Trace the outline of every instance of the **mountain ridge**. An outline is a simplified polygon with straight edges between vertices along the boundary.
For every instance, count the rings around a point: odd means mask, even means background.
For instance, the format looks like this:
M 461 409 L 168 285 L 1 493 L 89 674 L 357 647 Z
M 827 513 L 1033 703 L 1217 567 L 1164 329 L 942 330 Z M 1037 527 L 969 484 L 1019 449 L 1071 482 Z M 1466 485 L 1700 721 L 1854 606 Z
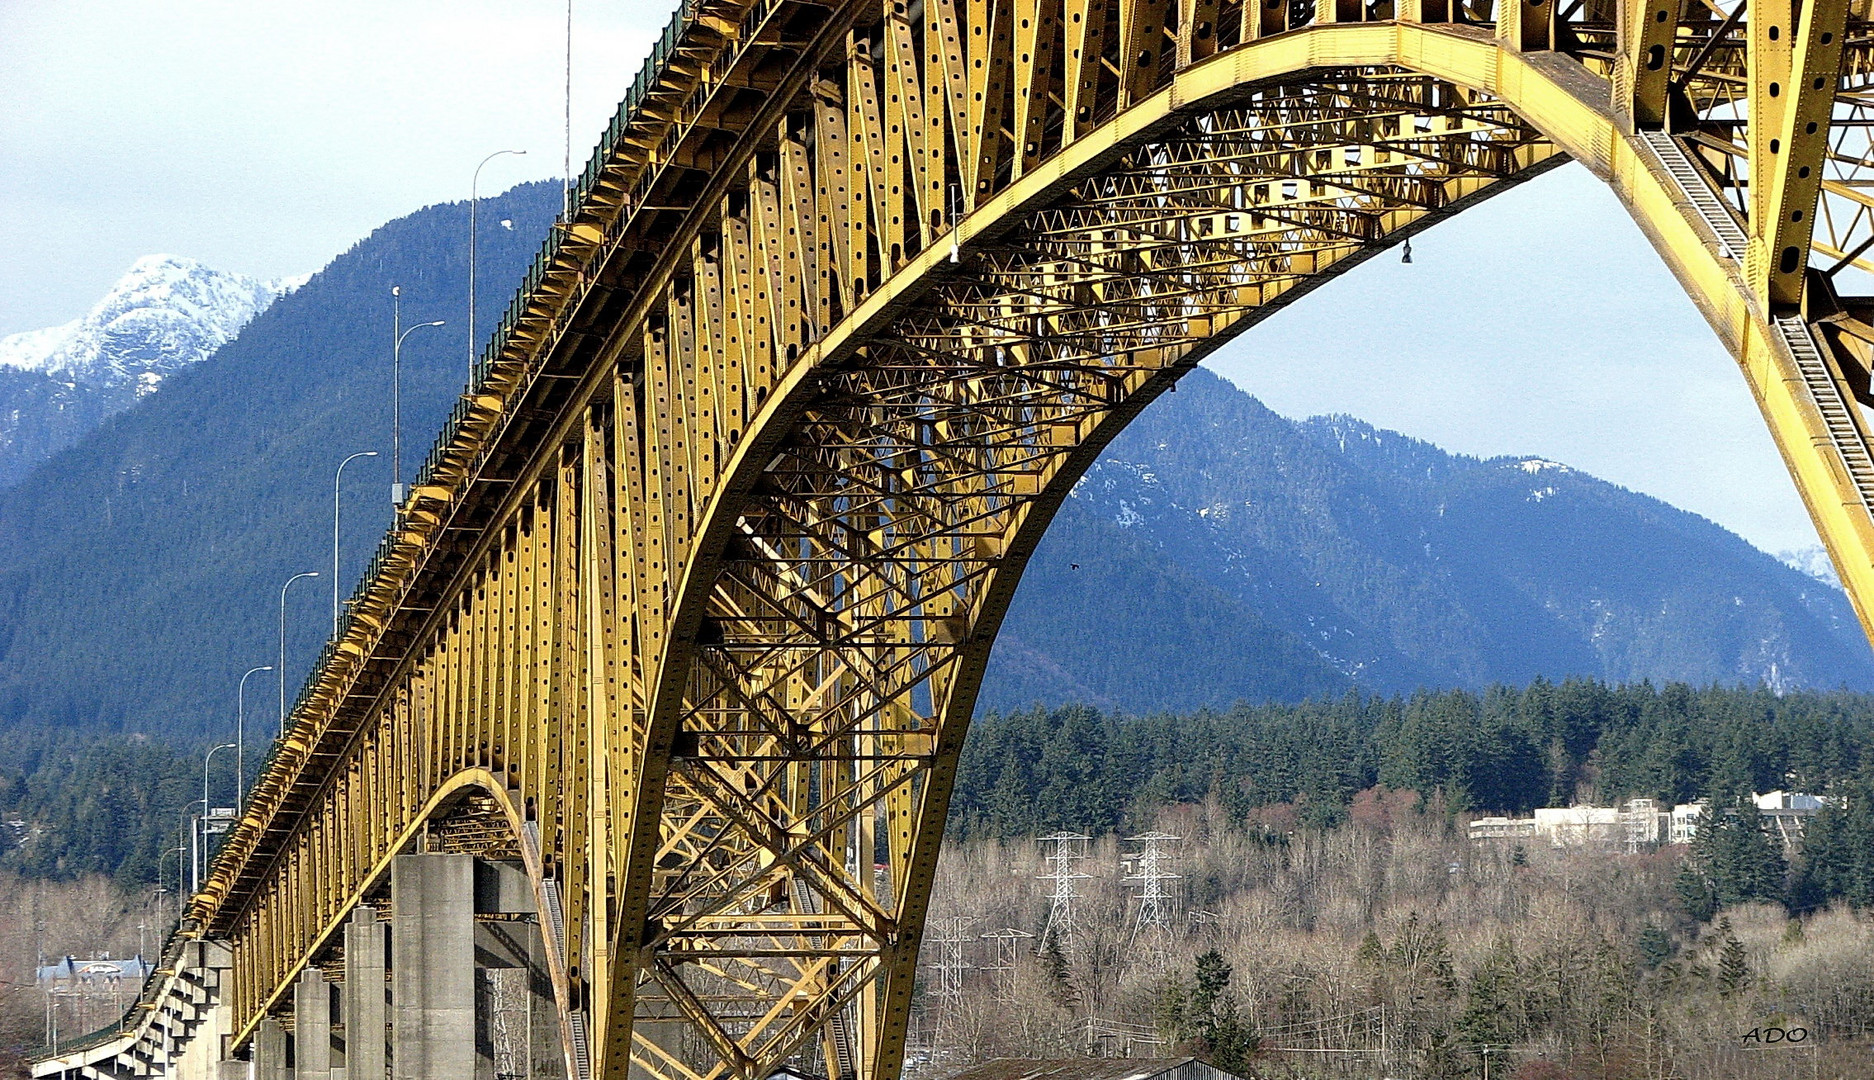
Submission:
M 1470 459 L 1348 417 L 1286 418 L 1202 369 L 1134 420 L 1075 487 L 1028 566 L 984 683 L 983 709 L 1079 701 L 1135 713 L 1364 691 L 1390 693 L 1580 675 L 1618 681 L 1762 682 L 1776 687 L 1874 685 L 1874 662 L 1842 595 L 1703 519 L 1542 458 Z M 405 325 L 443 316 L 456 328 L 465 294 L 466 205 L 443 203 L 386 224 L 259 316 L 209 359 L 189 366 L 0 495 L 0 724 L 122 729 L 193 738 L 227 730 L 239 673 L 275 658 L 280 583 L 303 569 L 330 571 L 332 468 L 345 452 L 387 448 L 390 286 L 402 285 Z M 491 327 L 559 208 L 559 186 L 548 181 L 484 200 L 479 327 Z M 403 349 L 407 477 L 463 387 L 463 338 L 453 330 L 413 335 Z M 348 587 L 389 520 L 387 459 L 347 471 L 343 587 Z M 286 686 L 295 687 L 329 628 L 329 581 L 321 579 L 289 596 Z
M 1697 515 L 1537 456 L 1471 458 L 1346 416 L 1285 419 L 1233 385 L 1200 368 L 1119 435 L 1075 488 L 1035 555 L 1003 630 L 996 658 L 1025 674 L 1013 678 L 992 666 L 983 704 L 997 709 L 1078 700 L 1134 711 L 1195 708 L 1294 695 L 1263 693 L 1205 653 L 1246 649 L 1251 670 L 1277 654 L 1312 658 L 1287 670 L 1318 694 L 1351 688 L 1402 694 L 1422 686 L 1469 687 L 1579 674 L 1613 681 L 1763 682 L 1773 688 L 1874 685 L 1874 663 L 1844 595 Z M 1183 649 L 1168 648 L 1115 614 L 1136 611 L 1187 622 Z M 1173 586 L 1191 591 L 1186 610 L 1168 613 L 1159 596 Z M 1101 664 L 1101 652 L 1142 657 L 1120 677 Z M 1252 649 L 1241 628 L 1252 623 L 1268 628 Z M 1188 674 L 1169 681 L 1154 673 L 1160 664 Z M 1018 685 L 1026 677 L 1054 690 L 1035 694 Z
M 305 278 L 268 282 L 211 268 L 193 259 L 171 255 L 142 256 L 82 317 L 62 325 L 0 337 L 0 488 L 16 483 L 32 468 L 159 387 L 170 376 L 209 357 L 277 299 L 297 287 Z

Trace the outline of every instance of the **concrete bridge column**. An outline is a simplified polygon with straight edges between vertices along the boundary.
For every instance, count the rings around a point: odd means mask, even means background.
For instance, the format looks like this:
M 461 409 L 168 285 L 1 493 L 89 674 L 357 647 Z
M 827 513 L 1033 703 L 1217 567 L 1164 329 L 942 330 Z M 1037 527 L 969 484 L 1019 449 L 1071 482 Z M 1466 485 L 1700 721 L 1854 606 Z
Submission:
M 473 1078 L 476 1070 L 475 953 L 475 858 L 469 855 L 419 854 L 396 857 L 392 866 L 392 999 L 394 1013 L 391 1070 L 393 1080 L 442 1080 L 446 1078 Z
M 345 971 L 341 1015 L 345 1030 L 345 1059 L 347 1080 L 385 1080 L 387 1065 L 386 1040 L 386 961 L 385 928 L 374 908 L 362 905 L 355 909 L 345 928 Z
M 280 1022 L 272 1017 L 266 1017 L 257 1026 L 252 1045 L 253 1080 L 293 1080 L 294 1074 L 289 1067 L 287 1034 Z
M 557 1011 L 532 887 L 523 865 L 519 861 L 477 859 L 476 875 L 477 1080 L 502 1080 L 509 1077 L 526 1077 L 532 1080 L 561 1080 L 565 1074 Z
M 318 968 L 309 964 L 299 978 L 294 995 L 294 1058 L 296 1075 L 303 1080 L 328 1080 L 331 1069 L 331 988 Z
M 218 1065 L 225 1037 L 232 1028 L 232 1008 L 227 998 L 227 974 L 232 965 L 232 954 L 225 941 L 197 940 L 185 944 L 177 961 L 187 981 L 202 989 L 207 999 L 193 1010 L 174 1001 L 158 1009 L 166 1019 L 159 1029 L 158 1043 L 147 1056 L 178 1080 L 218 1080 Z

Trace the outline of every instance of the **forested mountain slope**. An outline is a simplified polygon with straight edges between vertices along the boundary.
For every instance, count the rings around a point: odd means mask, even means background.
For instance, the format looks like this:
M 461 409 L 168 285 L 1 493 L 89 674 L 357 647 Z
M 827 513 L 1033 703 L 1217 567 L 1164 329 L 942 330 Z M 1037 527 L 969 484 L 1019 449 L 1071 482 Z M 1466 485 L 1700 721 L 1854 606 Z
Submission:
M 288 695 L 292 694 L 330 628 L 332 472 L 344 454 L 373 448 L 384 456 L 355 462 L 348 471 L 342 586 L 347 593 L 390 518 L 391 287 L 401 285 L 404 325 L 444 318 L 448 325 L 411 334 L 403 351 L 404 477 L 410 478 L 466 379 L 466 203 L 427 208 L 383 226 L 259 316 L 211 358 L 170 375 L 162 387 L 45 464 L 0 498 L 0 725 L 89 725 L 188 737 L 232 729 L 237 678 L 249 667 L 274 662 L 280 585 L 291 573 L 317 569 L 323 577 L 295 585 L 289 608 Z M 539 182 L 482 202 L 478 295 L 483 336 L 498 317 L 561 203 L 560 184 Z M 248 686 L 248 719 L 270 718 L 273 686 L 258 676 Z
M 1081 701 L 1135 712 L 1317 696 L 1356 686 L 1386 692 L 1572 676 L 1828 687 L 1874 687 L 1874 662 L 1839 591 L 1787 567 L 1705 520 L 1546 461 L 1469 459 L 1347 419 L 1287 420 L 1201 370 L 1136 421 L 1078 486 L 1029 569 L 987 678 L 985 707 Z M 446 204 L 389 223 L 252 321 L 239 336 L 0 495 L 0 726 L 114 728 L 195 740 L 229 731 L 240 672 L 274 660 L 280 583 L 302 569 L 329 573 L 333 466 L 353 450 L 385 452 L 347 471 L 345 591 L 388 522 L 390 286 L 402 285 L 404 326 L 442 317 L 449 325 L 413 333 L 404 351 L 404 471 L 410 477 L 464 381 L 466 207 Z M 545 182 L 483 203 L 479 290 L 484 336 L 558 208 L 559 187 Z M 289 695 L 330 626 L 328 577 L 296 585 L 289 607 Z M 249 717 L 264 735 L 272 686 L 260 678 L 249 683 Z
M 1289 421 L 1215 375 L 1199 370 L 1154 405 L 1114 442 L 1068 500 L 1031 564 L 999 642 L 983 699 L 991 707 L 1086 701 L 1137 712 L 1299 697 L 1350 685 L 1391 692 L 1579 675 L 1615 681 L 1762 682 L 1773 688 L 1874 686 L 1874 658 L 1841 591 L 1784 565 L 1707 520 L 1552 462 L 1519 458 L 1478 461 L 1344 417 Z

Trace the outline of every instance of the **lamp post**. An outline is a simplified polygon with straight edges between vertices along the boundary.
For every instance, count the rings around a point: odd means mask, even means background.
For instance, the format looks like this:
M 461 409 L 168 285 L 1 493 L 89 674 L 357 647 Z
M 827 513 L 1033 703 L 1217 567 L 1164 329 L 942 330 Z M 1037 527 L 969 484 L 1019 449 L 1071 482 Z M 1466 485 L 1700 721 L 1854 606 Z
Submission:
M 203 839 L 201 857 L 196 869 L 198 883 L 204 871 L 207 855 L 207 834 L 208 826 L 212 819 L 212 803 L 209 797 L 210 764 L 215 753 L 225 749 L 237 749 L 237 743 L 217 744 L 205 753 L 203 776 Z
M 377 451 L 366 451 L 352 454 L 341 461 L 335 472 L 334 489 L 334 510 L 332 570 L 332 618 L 334 639 L 338 635 L 340 623 L 340 600 L 339 591 L 340 569 L 340 483 L 344 467 L 357 458 L 379 456 Z
M 284 678 L 285 666 L 284 659 L 286 628 L 286 600 L 288 590 L 293 583 L 303 578 L 317 578 L 319 572 L 303 572 L 288 579 L 282 586 L 279 607 L 279 627 L 277 671 L 279 691 L 279 724 L 277 733 L 283 735 L 286 712 L 284 688 Z
M 181 872 L 180 849 L 165 849 L 159 853 L 158 872 L 159 883 L 158 888 L 158 894 L 167 887 L 162 864 L 171 854 L 178 856 L 179 879 Z M 181 913 L 181 880 L 176 894 L 177 920 L 179 925 Z
M 191 800 L 179 810 L 178 833 L 179 837 L 178 852 L 179 859 L 178 872 L 178 925 L 180 925 L 183 906 L 181 897 L 187 893 L 192 893 L 193 889 L 185 889 L 186 869 L 192 869 L 192 863 L 188 856 L 188 850 L 195 836 L 192 827 L 185 836 L 183 831 L 187 824 L 189 809 L 202 800 Z
M 526 150 L 501 150 L 490 154 L 479 163 L 473 174 L 471 188 L 471 222 L 469 242 L 468 286 L 468 375 L 470 388 L 473 389 L 477 342 L 475 332 L 476 312 L 475 308 L 476 292 L 478 221 L 478 191 L 479 173 L 487 163 L 497 157 L 506 155 L 525 156 Z
M 238 806 L 245 791 L 244 775 L 244 689 L 247 678 L 256 673 L 275 670 L 273 665 L 253 667 L 241 677 L 237 691 L 237 780 L 236 805 Z
M 403 341 L 412 333 L 424 327 L 439 327 L 445 325 L 443 320 L 422 323 L 405 330 L 401 329 L 400 300 L 400 286 L 393 286 L 393 333 L 394 337 L 393 356 L 393 481 L 391 492 L 393 505 L 401 507 L 405 493 L 401 481 L 400 398 L 400 352 Z

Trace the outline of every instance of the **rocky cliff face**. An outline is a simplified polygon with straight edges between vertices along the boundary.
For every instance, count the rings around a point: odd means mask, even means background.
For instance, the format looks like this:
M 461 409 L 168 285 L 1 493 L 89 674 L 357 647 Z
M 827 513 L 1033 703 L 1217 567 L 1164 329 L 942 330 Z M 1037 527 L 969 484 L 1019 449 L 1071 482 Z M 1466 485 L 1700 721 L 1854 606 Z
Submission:
M 84 317 L 64 325 L 0 338 L 0 488 L 17 482 L 34 466 L 73 443 L 114 414 L 155 391 L 172 375 L 210 356 L 298 281 L 266 282 L 210 268 L 194 260 L 165 254 L 142 257 Z

